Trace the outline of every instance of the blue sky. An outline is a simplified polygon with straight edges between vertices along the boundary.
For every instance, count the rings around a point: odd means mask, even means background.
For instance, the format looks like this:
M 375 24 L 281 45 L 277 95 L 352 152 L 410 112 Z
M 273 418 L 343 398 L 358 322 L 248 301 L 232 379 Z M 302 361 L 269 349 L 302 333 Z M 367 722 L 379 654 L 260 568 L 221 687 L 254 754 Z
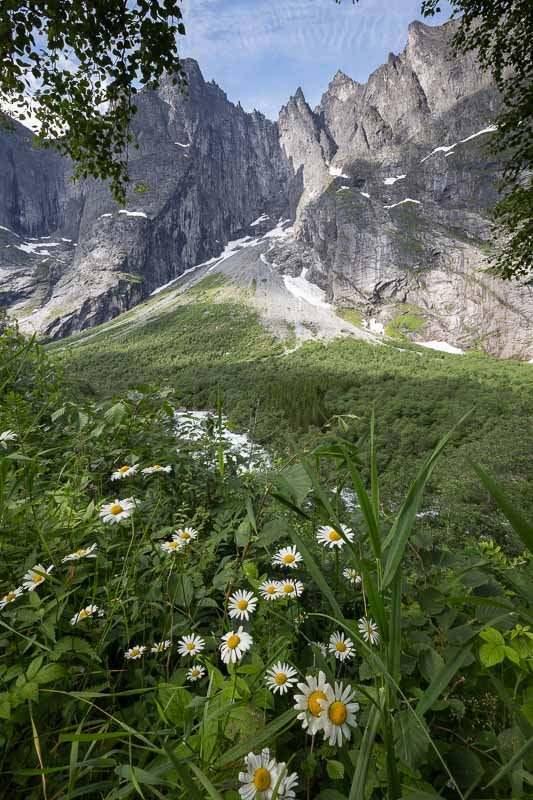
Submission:
M 182 4 L 187 36 L 180 39 L 181 55 L 197 58 L 206 80 L 214 79 L 235 103 L 240 100 L 245 109 L 257 108 L 271 118 L 276 118 L 280 108 L 300 84 L 310 105 L 315 106 L 338 68 L 358 81 L 365 82 L 369 74 L 386 60 L 389 52 L 399 53 L 406 44 L 408 23 L 420 18 L 421 0 L 361 0 L 355 6 L 348 0 L 337 6 L 334 0 L 183 0 Z M 443 0 L 442 11 L 430 24 L 439 24 L 450 18 L 450 4 Z

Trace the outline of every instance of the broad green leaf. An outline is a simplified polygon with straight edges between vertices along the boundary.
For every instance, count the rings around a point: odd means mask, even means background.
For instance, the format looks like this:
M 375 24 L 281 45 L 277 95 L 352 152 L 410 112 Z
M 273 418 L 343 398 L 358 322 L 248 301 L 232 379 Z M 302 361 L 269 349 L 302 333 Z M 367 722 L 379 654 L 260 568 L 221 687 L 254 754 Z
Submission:
M 479 654 L 482 664 L 486 667 L 490 667 L 500 663 L 504 660 L 505 654 L 505 646 L 491 641 L 481 646 Z
M 329 777 L 333 780 L 341 780 L 344 776 L 344 766 L 341 762 L 334 760 L 328 760 L 326 763 L 326 769 Z
M 414 771 L 418 770 L 423 763 L 427 753 L 430 744 L 429 733 L 421 727 L 421 720 L 414 715 L 410 710 L 402 710 L 395 715 L 394 720 L 394 728 L 396 752 L 401 759 L 405 763 Z
M 485 641 L 497 645 L 504 645 L 504 640 L 503 635 L 495 628 L 490 627 L 480 632 L 479 636 Z

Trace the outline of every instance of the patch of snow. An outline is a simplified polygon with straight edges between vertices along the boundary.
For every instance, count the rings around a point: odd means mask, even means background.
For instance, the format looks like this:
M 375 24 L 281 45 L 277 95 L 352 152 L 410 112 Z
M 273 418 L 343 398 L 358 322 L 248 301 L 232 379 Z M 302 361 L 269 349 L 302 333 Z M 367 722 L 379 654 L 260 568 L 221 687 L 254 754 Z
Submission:
M 66 238 L 62 237 L 61 236 L 61 241 L 70 243 L 74 240 Z
M 109 218 L 113 216 L 111 213 L 105 213 L 101 215 L 100 216 L 99 218 Z
M 455 143 L 449 146 L 441 146 L 434 148 L 434 150 L 421 160 L 420 163 L 424 162 L 436 153 L 439 152 L 443 152 L 447 154 L 447 155 L 451 155 L 451 153 L 458 143 Z
M 336 177 L 341 177 L 347 179 L 349 179 L 350 176 L 343 173 L 343 168 L 341 167 L 329 166 L 329 167 L 328 171 L 331 176 Z
M 122 209 L 117 213 L 125 215 L 129 217 L 137 217 L 148 218 L 146 213 L 141 211 L 129 211 L 125 209 Z
M 299 300 L 306 302 L 314 306 L 331 309 L 331 305 L 325 301 L 325 292 L 318 286 L 306 280 L 302 269 L 302 274 L 298 277 L 293 277 L 289 275 L 284 275 L 283 279 L 285 286 L 290 293 Z
M 39 249 L 44 246 L 37 243 L 34 244 L 25 242 L 27 243 L 12 245 L 17 249 L 29 254 L 44 256 L 49 256 L 51 255 L 49 251 Z M 54 246 L 59 243 L 51 243 L 51 246 Z
M 219 260 L 218 256 L 184 270 L 180 275 L 174 278 L 167 283 L 155 289 L 150 295 L 151 296 L 157 295 L 165 290 L 174 284 L 186 275 L 195 271 L 202 267 L 208 266 Z
M 184 148 L 188 148 L 190 147 L 190 143 L 181 143 L 176 141 L 174 144 L 180 147 Z
M 483 134 L 495 132 L 497 129 L 497 125 L 491 125 L 471 135 L 460 141 L 461 143 L 465 143 Z
M 394 177 L 391 177 L 384 179 L 383 183 L 386 185 L 392 185 L 396 182 L 398 181 L 406 178 L 405 174 L 401 175 L 398 175 Z
M 239 472 L 263 470 L 271 466 L 271 457 L 265 449 L 251 441 L 247 435 L 233 431 L 228 426 L 227 419 L 223 416 L 221 420 L 221 428 L 219 432 L 219 423 L 217 414 L 207 411 L 175 411 L 176 432 L 179 439 L 191 442 L 204 442 L 209 439 L 216 448 L 221 440 L 223 445 L 225 462 L 231 459 L 245 460 L 238 467 Z M 211 461 L 212 466 L 216 466 L 217 460 L 216 454 Z
M 342 185 L 337 191 L 337 193 L 348 190 L 351 191 L 351 187 L 350 187 L 346 185 Z
M 283 227 L 288 223 L 290 223 L 290 220 L 284 220 L 279 222 L 276 226 L 265 234 L 264 233 L 264 238 L 277 238 L 281 239 L 289 237 L 293 234 L 293 227 Z
M 413 203 L 421 205 L 421 201 L 416 200 L 411 198 L 405 198 L 403 200 L 393 204 L 388 205 L 384 205 L 385 210 L 386 209 L 391 209 L 406 203 Z
M 384 325 L 380 322 L 373 318 L 372 318 L 368 322 L 365 318 L 362 322 L 363 327 L 368 330 L 372 333 L 375 333 L 380 335 L 384 335 L 385 331 Z
M 20 236 L 10 229 L 4 226 L 0 225 L 0 229 L 9 232 L 18 238 L 22 238 Z
M 262 215 L 252 222 L 250 224 L 251 227 L 254 227 L 270 219 L 269 215 L 265 213 L 262 214 Z
M 454 354 L 464 354 L 464 351 L 461 349 L 442 341 L 429 341 L 427 342 L 416 342 L 416 344 L 431 349 L 435 350 L 449 353 Z
M 370 198 L 370 195 L 368 193 L 361 191 L 360 190 L 360 194 L 364 197 L 368 199 Z

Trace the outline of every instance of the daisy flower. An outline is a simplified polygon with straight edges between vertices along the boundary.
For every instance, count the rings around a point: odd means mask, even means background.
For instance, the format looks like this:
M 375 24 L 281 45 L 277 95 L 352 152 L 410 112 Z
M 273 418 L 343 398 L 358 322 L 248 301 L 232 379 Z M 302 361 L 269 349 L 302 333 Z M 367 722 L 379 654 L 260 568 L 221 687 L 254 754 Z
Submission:
M 80 548 L 62 558 L 62 563 L 72 561 L 79 560 L 83 558 L 96 558 L 97 543 L 93 543 L 92 545 L 87 548 Z
M 119 480 L 136 474 L 138 470 L 138 463 L 131 466 L 127 465 L 122 466 L 112 473 L 111 478 L 112 481 Z
M 299 779 L 297 773 L 293 773 L 284 777 L 283 777 L 279 786 L 277 796 L 278 800 L 293 800 L 296 796 L 294 791 L 297 786 Z M 282 762 L 281 766 L 285 769 L 285 764 Z
M 173 540 L 179 542 L 182 547 L 189 543 L 198 536 L 198 532 L 194 529 L 189 527 L 182 529 L 178 529 L 172 536 Z
M 316 536 L 317 541 L 330 549 L 337 548 L 342 549 L 345 544 L 345 540 L 338 531 L 330 526 L 323 526 L 318 529 Z M 345 526 L 340 526 L 345 537 L 350 541 L 352 541 L 354 537 L 353 531 L 349 528 Z
M 137 660 L 141 658 L 147 650 L 146 646 L 135 645 L 127 650 L 125 653 L 125 660 Z
M 228 605 L 229 611 L 229 616 L 232 618 L 244 619 L 249 620 L 250 614 L 254 613 L 257 603 L 257 599 L 251 591 L 238 591 L 231 595 Z
M 201 679 L 205 675 L 206 671 L 205 667 L 200 664 L 195 664 L 187 671 L 187 679 L 191 682 L 195 682 Z
M 380 641 L 380 636 L 378 627 L 374 621 L 371 618 L 361 617 L 358 622 L 358 629 L 363 639 L 368 643 L 368 642 L 372 645 L 379 645 Z
M 323 718 L 321 718 L 322 707 L 322 703 L 327 700 L 327 690 L 331 689 L 330 685 L 327 683 L 325 673 L 319 670 L 318 677 L 312 676 L 307 676 L 304 682 L 297 683 L 297 687 L 302 694 L 294 694 L 294 708 L 300 712 L 297 717 L 302 723 L 302 727 L 307 730 L 310 735 L 313 735 L 323 728 Z
M 201 637 L 193 634 L 182 637 L 178 642 L 178 653 L 182 656 L 194 656 L 201 652 L 205 647 L 205 640 Z
M 39 563 L 36 565 L 23 576 L 22 583 L 22 587 L 30 591 L 34 591 L 46 579 L 45 576 L 53 572 L 54 566 L 52 565 L 45 569 L 43 565 Z
M 168 465 L 169 466 L 163 466 L 156 464 L 149 467 L 142 469 L 141 474 L 148 475 L 156 473 L 170 473 L 172 470 L 172 466 Z
M 264 748 L 259 756 L 251 752 L 245 757 L 245 771 L 239 773 L 238 777 L 241 784 L 239 791 L 242 800 L 271 800 L 273 793 L 281 774 L 283 767 L 277 763 L 275 759 L 270 757 L 270 753 L 269 748 Z
M 296 546 L 288 546 L 280 549 L 273 557 L 272 562 L 274 566 L 278 565 L 282 567 L 294 569 L 298 567 L 298 563 L 302 561 L 302 555 L 297 551 Z
M 321 642 L 315 641 L 314 641 L 310 643 L 317 648 L 318 648 L 324 658 L 326 658 L 328 653 L 326 644 Z
M 354 693 L 350 685 L 344 687 L 342 683 L 336 683 L 334 690 L 330 685 L 325 690 L 327 698 L 322 704 L 320 719 L 324 736 L 330 745 L 339 746 L 343 745 L 343 739 L 349 740 L 351 736 L 350 727 L 357 727 L 355 714 L 360 708 L 359 704 L 353 701 Z
M 112 524 L 121 522 L 129 518 L 137 506 L 137 501 L 132 497 L 121 500 L 116 499 L 113 503 L 103 505 L 100 512 L 100 516 L 103 522 Z
M 303 583 L 297 580 L 287 579 L 279 582 L 279 587 L 280 595 L 291 598 L 298 597 L 303 593 L 304 589 Z
M 183 547 L 182 543 L 178 540 L 173 540 L 165 542 L 161 544 L 161 548 L 164 552 L 171 553 L 175 553 L 182 549 Z
M 70 621 L 70 625 L 75 625 L 83 620 L 95 616 L 93 615 L 103 616 L 103 611 L 96 605 L 89 605 L 81 610 L 72 617 Z
M 0 433 L 0 444 L 3 448 L 7 449 L 7 443 L 13 441 L 17 441 L 18 435 L 12 430 L 7 430 Z
M 7 594 L 0 598 L 0 610 L 2 610 L 6 605 L 10 604 L 16 600 L 23 592 L 23 587 L 19 586 L 12 590 L 7 593 Z
M 330 653 L 334 655 L 336 659 L 343 661 L 348 660 L 354 656 L 354 646 L 352 640 L 345 636 L 344 632 L 337 631 L 330 636 L 328 649 Z
M 343 570 L 343 576 L 352 584 L 357 585 L 361 585 L 362 579 L 358 572 L 354 568 L 348 567 Z
M 156 654 L 166 651 L 171 645 L 171 640 L 162 640 L 164 641 L 154 643 L 150 648 L 150 652 Z
M 278 662 L 266 671 L 266 686 L 275 693 L 279 692 L 280 696 L 284 694 L 296 683 L 297 670 L 286 663 Z
M 260 584 L 259 588 L 259 592 L 264 599 L 270 601 L 278 599 L 281 595 L 280 588 L 280 583 L 276 580 L 267 580 Z
M 251 635 L 244 631 L 241 625 L 236 632 L 232 631 L 225 634 L 222 638 L 222 642 L 220 646 L 221 653 L 221 657 L 224 663 L 235 663 L 241 659 L 246 651 L 249 650 L 253 643 Z

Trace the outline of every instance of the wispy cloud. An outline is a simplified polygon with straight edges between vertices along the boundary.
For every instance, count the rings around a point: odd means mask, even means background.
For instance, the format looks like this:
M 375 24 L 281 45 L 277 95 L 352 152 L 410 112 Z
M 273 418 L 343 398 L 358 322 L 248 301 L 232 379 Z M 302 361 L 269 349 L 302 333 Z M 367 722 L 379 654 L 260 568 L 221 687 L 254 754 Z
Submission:
M 366 0 L 354 5 L 348 0 L 339 5 L 332 0 L 183 0 L 183 11 L 187 35 L 181 42 L 183 54 L 196 58 L 207 77 L 216 79 L 234 100 L 240 99 L 245 107 L 256 106 L 272 117 L 298 85 L 302 86 L 311 104 L 315 103 L 338 67 L 358 80 L 365 81 L 369 73 L 385 60 L 390 51 L 399 52 L 406 44 L 408 22 L 420 17 L 421 0 L 403 0 L 394 3 L 389 0 Z M 450 15 L 443 14 L 440 22 Z M 445 12 L 449 4 L 443 3 Z

